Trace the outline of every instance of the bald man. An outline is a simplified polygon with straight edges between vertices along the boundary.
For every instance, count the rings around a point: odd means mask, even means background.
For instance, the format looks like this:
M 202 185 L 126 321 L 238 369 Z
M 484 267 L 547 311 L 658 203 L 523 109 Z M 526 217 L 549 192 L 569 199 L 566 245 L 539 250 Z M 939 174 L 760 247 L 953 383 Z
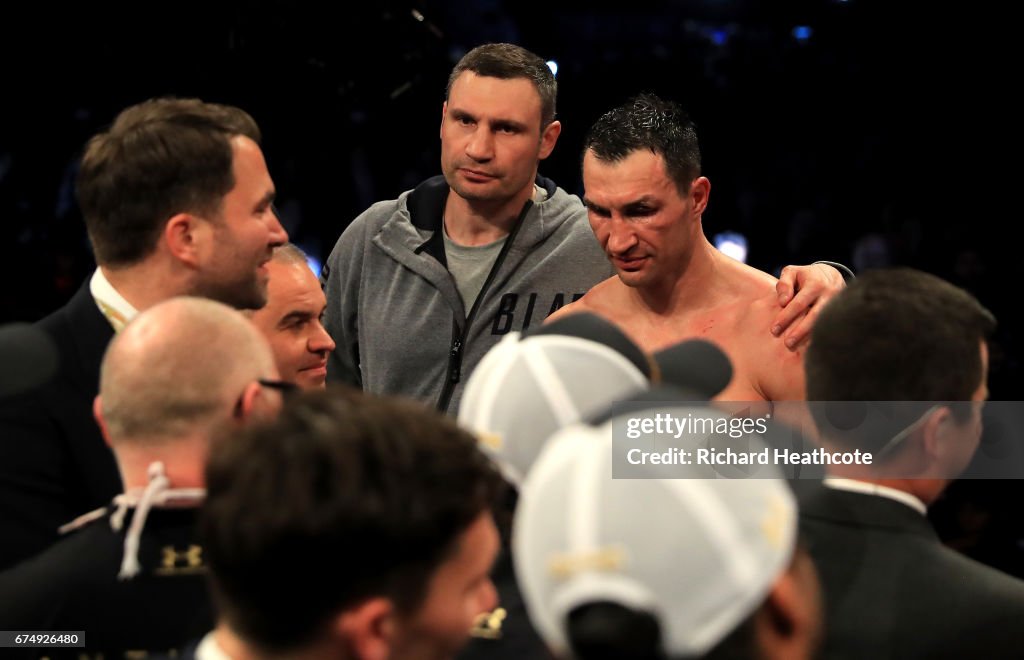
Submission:
M 139 315 L 113 340 L 102 362 L 100 389 L 93 408 L 105 439 L 114 452 L 126 490 L 107 507 L 85 515 L 65 527 L 67 536 L 38 556 L 0 574 L 0 630 L 85 630 L 86 651 L 121 656 L 126 649 L 166 652 L 205 632 L 213 622 L 203 581 L 204 557 L 194 534 L 196 512 L 205 495 L 203 471 L 210 444 L 247 420 L 272 414 L 281 405 L 278 376 L 267 342 L 239 312 L 209 300 L 181 297 L 157 305 Z
M 306 255 L 295 245 L 289 243 L 275 249 L 268 265 L 268 303 L 261 309 L 247 313 L 271 346 L 277 367 L 283 379 L 304 388 L 324 388 L 327 357 L 335 347 L 335 343 L 322 324 L 322 320 L 326 306 L 326 299 L 318 280 L 308 265 Z

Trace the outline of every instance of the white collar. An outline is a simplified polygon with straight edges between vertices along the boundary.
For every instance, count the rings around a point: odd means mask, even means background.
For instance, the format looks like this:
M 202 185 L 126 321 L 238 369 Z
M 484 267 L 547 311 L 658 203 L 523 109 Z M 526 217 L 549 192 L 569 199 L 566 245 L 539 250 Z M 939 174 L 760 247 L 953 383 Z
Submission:
M 202 639 L 196 649 L 194 656 L 196 660 L 233 660 L 217 642 L 215 638 L 215 631 L 209 631 Z
M 138 310 L 132 305 L 116 290 L 103 273 L 101 268 L 97 267 L 90 280 L 90 291 L 101 312 L 112 326 L 117 333 L 138 314 Z
M 838 490 L 873 495 L 888 498 L 900 502 L 924 515 L 927 515 L 927 508 L 924 502 L 910 493 L 882 485 L 847 478 L 835 477 L 827 477 L 822 481 L 825 486 Z

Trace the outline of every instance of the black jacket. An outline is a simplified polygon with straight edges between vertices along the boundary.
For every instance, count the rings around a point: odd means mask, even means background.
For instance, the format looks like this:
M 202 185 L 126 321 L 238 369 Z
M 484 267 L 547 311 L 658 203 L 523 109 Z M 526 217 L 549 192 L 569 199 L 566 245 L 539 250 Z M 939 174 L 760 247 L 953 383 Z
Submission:
M 820 486 L 800 489 L 801 530 L 818 570 L 825 601 L 825 637 L 822 658 L 1024 658 L 1024 582 L 974 561 L 942 545 L 925 516 L 906 505 L 884 497 L 837 490 Z
M 50 381 L 30 392 L 0 400 L 0 540 L 0 570 L 39 552 L 57 540 L 57 528 L 82 513 L 106 505 L 121 489 L 121 481 L 113 454 L 103 440 L 92 414 L 92 405 L 98 391 L 100 363 L 107 345 L 113 336 L 113 329 L 97 307 L 86 282 L 66 305 L 36 324 L 51 337 L 58 350 L 59 364 L 57 372 Z
M 79 653 L 110 658 L 124 657 L 127 651 L 167 652 L 179 648 L 213 628 L 214 622 L 205 580 L 206 566 L 196 535 L 197 508 L 162 509 L 150 509 L 141 535 L 138 557 L 142 572 L 128 580 L 117 578 L 124 553 L 124 538 L 135 511 L 129 510 L 120 531 L 113 531 L 107 515 L 73 532 L 42 553 L 0 574 L 0 629 L 31 631 L 84 631 L 85 649 L 65 649 L 55 655 L 77 657 Z M 40 653 L 52 656 L 52 649 L 35 649 Z

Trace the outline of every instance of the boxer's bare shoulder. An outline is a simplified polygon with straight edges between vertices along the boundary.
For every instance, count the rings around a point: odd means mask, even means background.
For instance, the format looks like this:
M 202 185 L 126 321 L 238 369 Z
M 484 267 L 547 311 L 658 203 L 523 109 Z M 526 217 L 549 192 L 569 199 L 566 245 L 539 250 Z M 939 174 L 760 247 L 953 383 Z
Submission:
M 594 313 L 620 325 L 623 325 L 618 317 L 617 310 L 621 311 L 627 303 L 625 299 L 626 287 L 619 281 L 617 277 L 613 276 L 599 283 L 593 287 L 580 299 L 562 307 L 547 317 L 545 323 L 560 319 L 573 313 L 586 312 Z

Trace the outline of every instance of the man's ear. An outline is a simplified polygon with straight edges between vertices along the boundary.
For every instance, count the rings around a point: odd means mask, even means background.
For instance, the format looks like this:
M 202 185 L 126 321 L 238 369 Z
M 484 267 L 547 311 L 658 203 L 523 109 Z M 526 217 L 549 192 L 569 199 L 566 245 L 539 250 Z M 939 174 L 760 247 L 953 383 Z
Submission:
M 107 445 L 111 446 L 107 425 L 102 412 L 102 400 L 101 395 L 97 395 L 93 402 L 93 415 L 100 429 L 102 437 Z
M 950 448 L 944 443 L 944 439 L 949 437 L 946 431 L 949 425 L 954 422 L 950 408 L 946 406 L 941 406 L 929 414 L 922 426 L 922 446 L 928 458 L 932 460 L 944 457 Z
M 544 160 L 551 154 L 556 144 L 561 131 L 561 125 L 559 121 L 555 120 L 550 123 L 542 132 L 540 146 L 539 159 Z
M 446 116 L 447 110 L 447 101 L 444 101 L 442 107 L 442 111 L 441 124 L 439 132 L 439 137 L 443 132 L 443 127 Z
M 790 566 L 776 580 L 763 604 L 755 614 L 756 634 L 760 648 L 765 649 L 764 658 L 810 657 L 820 634 L 820 611 L 822 606 L 817 588 L 817 576 L 810 558 L 799 549 Z
M 787 637 L 791 635 L 798 626 L 799 612 L 799 602 L 798 587 L 790 571 L 785 571 L 774 583 L 764 603 L 763 611 L 761 615 L 765 617 L 763 623 L 771 629 L 773 635 Z
M 395 613 L 391 601 L 385 598 L 377 597 L 365 601 L 340 613 L 335 619 L 332 630 L 344 648 L 351 650 L 353 657 L 363 660 L 388 660 L 395 643 Z
M 704 212 L 708 203 L 710 191 L 710 182 L 705 176 L 699 176 L 691 182 L 690 193 L 693 204 L 694 214 L 698 216 Z
M 202 260 L 205 248 L 210 241 L 212 230 L 211 224 L 199 217 L 190 213 L 180 213 L 171 217 L 164 226 L 163 239 L 168 252 L 175 258 L 185 264 L 194 268 L 199 266 Z
M 251 382 L 247 384 L 241 396 L 237 402 L 234 414 L 237 421 L 244 422 L 250 419 L 260 402 L 260 397 L 264 396 L 263 388 L 258 382 Z

